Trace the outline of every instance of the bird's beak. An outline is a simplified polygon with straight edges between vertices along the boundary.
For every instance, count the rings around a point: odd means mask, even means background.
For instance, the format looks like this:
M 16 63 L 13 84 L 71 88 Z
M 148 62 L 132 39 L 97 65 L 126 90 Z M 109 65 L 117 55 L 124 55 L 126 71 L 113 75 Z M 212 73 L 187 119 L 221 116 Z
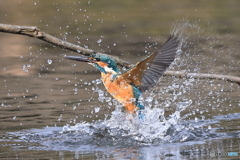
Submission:
M 66 60 L 67 59 L 78 61 L 85 62 L 93 63 L 94 61 L 94 59 L 87 56 L 65 56 Z

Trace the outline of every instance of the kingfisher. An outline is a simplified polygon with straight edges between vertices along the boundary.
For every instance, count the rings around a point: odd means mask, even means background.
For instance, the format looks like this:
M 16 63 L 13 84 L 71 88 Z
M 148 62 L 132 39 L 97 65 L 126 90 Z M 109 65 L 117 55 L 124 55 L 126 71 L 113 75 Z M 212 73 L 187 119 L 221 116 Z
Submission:
M 139 99 L 143 92 L 147 91 L 155 85 L 159 79 L 164 73 L 174 60 L 176 55 L 179 44 L 179 38 L 171 34 L 163 45 L 153 53 L 141 61 L 136 64 L 128 70 L 122 73 L 119 70 L 115 61 L 107 55 L 95 53 L 88 56 L 65 56 L 67 59 L 90 63 L 92 65 L 96 68 L 101 72 L 101 79 L 107 91 L 118 101 L 125 107 L 126 111 L 132 114 L 136 114 L 138 111 L 139 118 L 143 117 L 142 111 L 144 110 L 144 106 Z

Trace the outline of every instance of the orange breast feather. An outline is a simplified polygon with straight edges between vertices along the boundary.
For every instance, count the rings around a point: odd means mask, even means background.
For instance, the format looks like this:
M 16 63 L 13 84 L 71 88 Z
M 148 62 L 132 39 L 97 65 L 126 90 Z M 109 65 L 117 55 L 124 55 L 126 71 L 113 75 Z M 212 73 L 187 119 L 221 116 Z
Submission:
M 124 79 L 120 77 L 116 77 L 113 81 L 110 73 L 104 74 L 106 73 L 101 73 L 102 77 L 103 85 L 104 83 L 105 87 L 109 93 L 125 107 L 128 112 L 133 113 L 136 111 L 137 107 L 135 104 L 135 98 L 133 93 L 133 89 L 131 85 L 124 80 Z

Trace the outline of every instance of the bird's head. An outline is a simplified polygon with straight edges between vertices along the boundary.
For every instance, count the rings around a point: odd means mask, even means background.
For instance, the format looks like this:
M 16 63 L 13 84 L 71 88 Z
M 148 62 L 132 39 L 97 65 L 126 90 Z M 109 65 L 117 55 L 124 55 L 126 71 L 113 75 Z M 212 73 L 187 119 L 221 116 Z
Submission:
M 86 62 L 92 65 L 96 68 L 100 70 L 101 72 L 106 73 L 116 74 L 119 73 L 116 62 L 110 57 L 106 55 L 100 54 L 93 54 L 89 56 L 65 56 L 65 58 L 72 60 L 80 61 L 82 62 Z

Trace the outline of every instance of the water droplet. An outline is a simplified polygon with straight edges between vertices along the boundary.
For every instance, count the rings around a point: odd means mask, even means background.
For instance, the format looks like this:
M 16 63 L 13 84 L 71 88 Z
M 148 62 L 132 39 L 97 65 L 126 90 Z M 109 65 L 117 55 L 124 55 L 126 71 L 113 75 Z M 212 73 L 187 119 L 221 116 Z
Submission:
M 101 43 L 102 41 L 102 39 L 100 39 L 96 41 L 98 42 L 96 43 Z
M 106 97 L 105 100 L 106 102 L 110 102 L 111 101 L 111 97 Z
M 59 123 L 62 119 L 62 115 L 61 113 L 58 119 Z
M 153 97 L 149 97 L 145 100 L 148 102 L 152 102 L 153 101 Z
M 195 122 L 198 122 L 198 118 L 196 116 L 195 118 Z
M 76 106 L 73 106 L 73 110 L 77 109 L 76 108 Z
M 98 113 L 100 111 L 100 107 L 95 107 L 95 113 Z
M 52 64 L 52 60 L 50 59 L 47 60 L 48 64 Z
M 101 82 L 101 80 L 100 79 L 96 79 L 96 84 L 100 84 Z

